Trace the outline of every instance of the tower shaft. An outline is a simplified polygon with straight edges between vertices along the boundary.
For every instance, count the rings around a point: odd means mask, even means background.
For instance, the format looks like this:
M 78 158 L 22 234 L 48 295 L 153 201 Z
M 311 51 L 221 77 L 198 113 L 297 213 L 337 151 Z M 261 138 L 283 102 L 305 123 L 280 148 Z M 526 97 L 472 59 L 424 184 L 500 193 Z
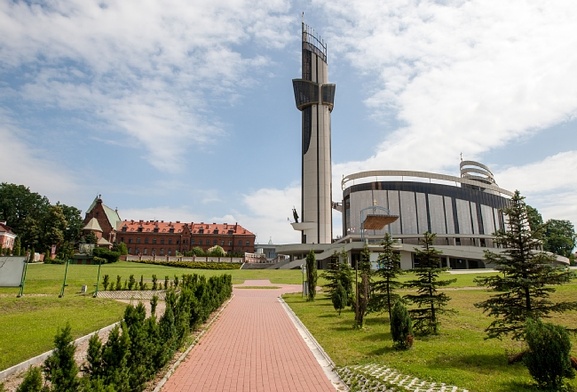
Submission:
M 334 106 L 335 84 L 328 83 L 327 47 L 303 22 L 302 29 L 302 79 L 293 79 L 293 86 L 297 108 L 302 112 L 302 191 L 301 210 L 302 222 L 293 224 L 294 229 L 302 231 L 301 243 L 332 243 L 332 181 L 331 158 L 331 119 L 330 115 Z

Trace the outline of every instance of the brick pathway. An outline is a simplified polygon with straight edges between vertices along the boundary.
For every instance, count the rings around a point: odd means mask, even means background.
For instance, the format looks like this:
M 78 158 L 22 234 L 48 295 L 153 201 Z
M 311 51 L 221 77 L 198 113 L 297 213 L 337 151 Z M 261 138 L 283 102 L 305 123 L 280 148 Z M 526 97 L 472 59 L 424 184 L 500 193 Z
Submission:
M 236 391 L 258 392 L 333 391 L 337 389 L 314 356 L 278 299 L 281 293 L 301 291 L 300 285 L 275 285 L 279 289 L 247 289 L 235 288 L 234 297 L 213 325 L 183 361 L 162 388 L 162 392 L 190 391 L 217 392 Z M 270 285 L 269 281 L 246 281 L 244 286 Z

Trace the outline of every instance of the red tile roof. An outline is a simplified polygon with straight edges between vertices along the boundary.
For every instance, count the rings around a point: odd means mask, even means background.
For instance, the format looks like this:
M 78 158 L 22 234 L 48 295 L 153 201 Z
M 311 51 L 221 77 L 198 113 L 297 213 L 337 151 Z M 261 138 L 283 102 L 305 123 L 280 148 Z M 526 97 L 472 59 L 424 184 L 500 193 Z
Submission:
M 203 222 L 199 223 L 183 223 L 179 221 L 174 222 L 170 221 L 169 222 L 154 220 L 155 221 L 131 220 L 125 220 L 118 222 L 117 231 L 128 232 L 159 233 L 183 233 L 187 228 L 194 234 L 220 234 L 251 235 L 254 234 L 237 224 L 229 224 L 225 223 L 221 224 L 214 223 L 208 224 Z

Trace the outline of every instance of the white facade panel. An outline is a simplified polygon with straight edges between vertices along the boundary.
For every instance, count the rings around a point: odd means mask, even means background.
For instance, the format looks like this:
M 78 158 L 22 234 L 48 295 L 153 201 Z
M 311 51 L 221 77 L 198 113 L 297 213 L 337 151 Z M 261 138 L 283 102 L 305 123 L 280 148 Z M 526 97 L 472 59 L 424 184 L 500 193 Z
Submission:
M 454 214 L 452 200 L 452 198 L 446 196 L 442 199 L 444 199 L 444 204 L 446 213 L 447 225 L 447 234 L 456 234 Z
M 472 226 L 471 213 L 470 209 L 469 202 L 460 199 L 456 199 L 456 206 L 459 231 L 460 234 L 472 234 Z
M 493 208 L 490 207 L 486 205 L 481 205 L 481 216 L 483 223 L 484 232 L 481 234 L 492 235 L 496 230 L 494 213 L 493 212 Z
M 445 210 L 442 196 L 429 194 L 428 198 L 429 206 L 429 212 L 431 228 L 431 233 L 446 233 L 446 229 Z M 452 219 L 452 215 L 450 218 Z
M 402 226 L 403 234 L 418 234 L 417 220 L 416 211 L 415 195 L 413 192 L 401 191 L 399 193 L 400 197 L 401 211 L 401 222 Z
M 427 208 L 426 197 L 424 193 L 416 193 L 416 206 L 418 229 L 417 227 L 418 233 L 423 233 L 429 230 L 428 223 L 428 215 Z

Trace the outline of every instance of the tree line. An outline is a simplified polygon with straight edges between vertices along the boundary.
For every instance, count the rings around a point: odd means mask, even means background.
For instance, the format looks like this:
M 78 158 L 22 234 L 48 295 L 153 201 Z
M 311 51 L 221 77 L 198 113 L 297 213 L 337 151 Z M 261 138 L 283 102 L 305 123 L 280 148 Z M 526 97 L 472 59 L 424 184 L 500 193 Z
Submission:
M 0 221 L 6 221 L 7 226 L 17 235 L 13 251 L 14 255 L 22 255 L 27 251 L 34 250 L 41 253 L 49 251 L 54 244 L 61 259 L 65 259 L 71 255 L 81 238 L 83 225 L 83 220 L 81 216 L 81 210 L 73 206 L 69 206 L 61 203 L 51 204 L 48 198 L 32 191 L 23 185 L 19 185 L 7 183 L 0 183 Z

